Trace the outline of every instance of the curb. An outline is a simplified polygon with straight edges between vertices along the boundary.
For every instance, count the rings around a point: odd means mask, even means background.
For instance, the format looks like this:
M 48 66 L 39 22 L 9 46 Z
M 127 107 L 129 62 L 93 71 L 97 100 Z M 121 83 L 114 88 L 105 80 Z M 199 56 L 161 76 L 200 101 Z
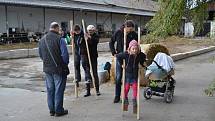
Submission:
M 213 51 L 215 50 L 215 46 L 212 46 L 208 47 L 196 50 L 183 53 L 171 54 L 171 58 L 172 57 L 174 61 L 177 61 L 187 58 L 198 55 Z
M 19 49 L 4 51 L 0 52 L 0 60 L 15 59 L 28 58 L 33 57 L 37 57 L 39 56 L 38 52 L 38 48 L 35 48 L 31 49 Z M 109 42 L 105 42 L 103 43 L 99 43 L 98 46 L 98 52 L 108 52 L 110 51 L 109 46 Z M 72 47 L 73 46 L 69 45 L 67 47 L 70 54 L 72 53 Z

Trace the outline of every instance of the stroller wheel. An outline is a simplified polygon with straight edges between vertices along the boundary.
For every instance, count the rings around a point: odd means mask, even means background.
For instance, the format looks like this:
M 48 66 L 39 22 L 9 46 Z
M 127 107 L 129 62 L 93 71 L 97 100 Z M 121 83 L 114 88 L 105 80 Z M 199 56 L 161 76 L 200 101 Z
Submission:
M 173 100 L 173 92 L 169 90 L 167 90 L 164 95 L 164 101 L 167 103 L 171 103 Z
M 173 87 L 172 92 L 173 97 L 174 97 L 175 89 L 175 87 Z
M 147 99 L 151 99 L 152 95 L 152 91 L 150 87 L 148 87 L 144 89 L 144 97 Z

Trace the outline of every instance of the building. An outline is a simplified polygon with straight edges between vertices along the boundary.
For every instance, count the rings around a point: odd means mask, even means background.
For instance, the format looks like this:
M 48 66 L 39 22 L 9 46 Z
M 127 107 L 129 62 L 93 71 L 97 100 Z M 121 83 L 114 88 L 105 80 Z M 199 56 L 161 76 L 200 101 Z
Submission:
M 150 0 L 90 0 L 0 0 L 0 33 L 9 33 L 12 31 L 29 33 L 33 33 L 37 32 L 41 33 L 47 31 L 51 22 L 55 21 L 61 24 L 62 28 L 68 30 L 70 29 L 69 25 L 69 21 L 73 20 L 75 24 L 81 24 L 81 19 L 84 19 L 87 25 L 90 24 L 96 25 L 99 31 L 104 32 L 111 32 L 115 30 L 119 27 L 124 23 L 125 19 L 130 19 L 135 20 L 136 26 L 140 26 L 144 29 L 144 25 L 155 15 L 155 13 L 158 9 L 157 2 Z
M 208 15 L 206 19 L 204 21 L 203 26 L 203 30 L 202 30 L 198 33 L 195 34 L 194 31 L 195 28 L 194 27 L 192 23 L 193 22 L 189 22 L 185 23 L 185 36 L 190 37 L 191 35 L 191 37 L 195 36 L 206 37 L 210 37 L 214 38 L 215 36 L 215 3 L 214 1 L 210 1 L 206 3 L 207 5 L 207 11 Z

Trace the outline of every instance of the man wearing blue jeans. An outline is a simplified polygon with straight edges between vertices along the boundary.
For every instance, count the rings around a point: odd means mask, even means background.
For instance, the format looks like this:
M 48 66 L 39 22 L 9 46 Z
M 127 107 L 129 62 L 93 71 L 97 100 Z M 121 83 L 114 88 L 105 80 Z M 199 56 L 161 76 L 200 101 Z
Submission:
M 117 103 L 120 99 L 121 92 L 121 88 L 122 82 L 121 83 L 122 75 L 122 67 L 118 59 L 116 59 L 116 79 L 115 92 L 115 96 L 114 103 Z
M 50 116 L 62 116 L 68 114 L 68 110 L 65 110 L 63 107 L 64 92 L 66 85 L 67 76 L 69 73 L 68 67 L 69 61 L 69 56 L 66 44 L 63 38 L 61 38 L 59 33 L 60 27 L 58 23 L 54 22 L 50 24 L 50 31 L 40 40 L 39 45 L 39 55 L 43 62 L 43 70 L 45 73 L 45 79 L 47 91 L 47 100 L 50 113 Z
M 133 21 L 131 20 L 127 20 L 121 27 L 121 28 L 116 31 L 113 35 L 109 43 L 110 49 L 113 56 L 115 56 L 120 53 L 126 51 L 130 42 L 130 41 L 134 40 L 138 40 L 138 36 L 134 29 L 135 25 Z M 120 65 L 118 60 L 116 58 L 116 78 L 115 97 L 113 102 L 115 103 L 119 103 L 120 101 L 121 92 L 121 88 L 122 82 L 121 83 L 122 75 L 122 69 L 121 65 Z M 126 47 L 125 50 L 123 46 L 124 44 L 124 28 L 125 28 L 127 36 L 126 37 Z M 116 44 L 116 49 L 115 46 L 115 42 Z

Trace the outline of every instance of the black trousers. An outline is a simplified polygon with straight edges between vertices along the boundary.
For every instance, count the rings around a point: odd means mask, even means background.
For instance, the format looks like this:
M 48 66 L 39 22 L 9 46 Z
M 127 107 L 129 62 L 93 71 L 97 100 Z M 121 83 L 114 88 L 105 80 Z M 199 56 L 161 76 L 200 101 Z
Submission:
M 86 87 L 87 91 L 90 91 L 90 85 L 92 81 L 92 78 L 90 72 L 90 67 L 88 57 L 87 55 L 81 55 L 82 66 L 83 66 L 85 73 L 85 80 L 90 82 L 88 83 L 86 83 Z M 95 80 L 95 85 L 97 93 L 99 90 L 99 80 L 97 67 L 98 63 L 97 61 L 97 57 L 91 57 L 91 63 L 93 72 L 93 76 Z

